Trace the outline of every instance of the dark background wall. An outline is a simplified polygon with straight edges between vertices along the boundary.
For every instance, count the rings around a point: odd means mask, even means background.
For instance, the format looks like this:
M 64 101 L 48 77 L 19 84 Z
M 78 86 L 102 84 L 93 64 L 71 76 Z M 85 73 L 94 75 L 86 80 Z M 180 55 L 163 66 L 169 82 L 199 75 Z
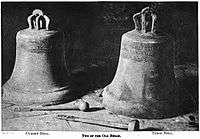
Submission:
M 65 47 L 66 51 L 67 63 L 70 71 L 77 69 L 86 68 L 91 66 L 100 68 L 100 70 L 92 71 L 101 75 L 101 78 L 105 77 L 108 78 L 107 83 L 111 81 L 115 72 L 118 60 L 120 45 L 121 35 L 126 32 L 134 29 L 134 24 L 132 20 L 133 13 L 134 14 L 141 11 L 141 9 L 149 5 L 154 6 L 156 5 L 161 7 L 162 22 L 163 26 L 162 30 L 170 34 L 175 39 L 175 64 L 182 64 L 191 63 L 198 64 L 198 17 L 197 13 L 198 9 L 198 2 L 158 3 L 134 2 L 79 2 L 75 3 L 71 2 L 47 3 L 36 3 L 32 2 L 24 3 L 1 2 L 1 28 L 2 32 L 1 36 L 2 44 L 2 84 L 9 78 L 12 72 L 15 60 L 15 49 L 16 43 L 15 41 L 16 33 L 20 30 L 28 27 L 26 18 L 31 14 L 34 9 L 40 9 L 51 18 L 50 28 L 53 29 L 57 28 L 65 32 L 66 36 L 65 40 L 66 44 Z M 97 73 L 101 71 L 105 73 Z M 100 80 L 104 80 L 99 78 L 98 78 Z

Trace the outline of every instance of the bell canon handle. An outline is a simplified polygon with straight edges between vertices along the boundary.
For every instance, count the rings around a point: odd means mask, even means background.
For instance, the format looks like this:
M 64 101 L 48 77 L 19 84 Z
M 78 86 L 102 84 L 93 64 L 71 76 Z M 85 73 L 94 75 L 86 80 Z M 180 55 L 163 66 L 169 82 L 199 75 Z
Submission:
M 31 14 L 27 19 L 29 27 L 29 29 L 35 29 L 37 30 L 44 29 L 48 30 L 49 29 L 49 25 L 50 21 L 49 17 L 47 17 L 47 16 L 43 14 L 42 10 L 36 9 L 32 12 L 32 16 Z
M 135 29 L 139 31 L 140 29 L 141 31 L 141 13 L 137 13 L 133 16 L 133 20 L 135 24 Z
M 157 16 L 153 10 L 151 8 L 147 7 L 143 9 L 142 10 L 142 11 L 133 15 L 133 20 L 135 24 L 135 29 L 142 32 L 143 33 L 145 33 L 150 32 L 147 30 L 151 30 L 149 31 L 152 33 L 156 33 L 156 26 Z M 147 15 L 150 15 L 151 16 L 151 20 L 147 20 Z M 147 24 L 149 23 L 151 24 L 150 29 L 149 29 L 148 29 Z

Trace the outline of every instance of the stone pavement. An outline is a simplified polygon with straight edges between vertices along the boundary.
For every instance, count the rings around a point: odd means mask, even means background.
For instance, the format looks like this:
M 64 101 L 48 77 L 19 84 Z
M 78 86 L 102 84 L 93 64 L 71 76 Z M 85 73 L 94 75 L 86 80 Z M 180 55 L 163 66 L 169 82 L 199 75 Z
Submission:
M 92 93 L 81 98 L 86 101 L 90 104 L 90 111 L 86 112 L 75 110 L 67 110 L 41 111 L 19 112 L 14 112 L 13 109 L 17 107 L 14 105 L 4 104 L 2 107 L 2 130 L 5 131 L 25 131 L 23 130 L 30 131 L 108 131 L 106 132 L 115 131 L 127 131 L 124 129 L 118 129 L 110 127 L 95 125 L 85 123 L 62 120 L 56 118 L 57 115 L 69 115 L 100 120 L 104 120 L 109 121 L 126 123 L 135 118 L 130 118 L 123 116 L 116 115 L 102 108 L 101 101 L 102 98 L 98 96 L 98 93 Z M 165 119 L 154 120 L 142 119 L 138 119 L 140 123 L 140 130 L 143 131 L 161 130 L 168 131 L 191 131 L 198 130 L 198 113 L 191 113 L 176 117 Z M 189 116 L 195 118 L 195 123 L 190 123 L 190 119 Z M 73 102 L 69 102 L 68 106 L 72 105 Z

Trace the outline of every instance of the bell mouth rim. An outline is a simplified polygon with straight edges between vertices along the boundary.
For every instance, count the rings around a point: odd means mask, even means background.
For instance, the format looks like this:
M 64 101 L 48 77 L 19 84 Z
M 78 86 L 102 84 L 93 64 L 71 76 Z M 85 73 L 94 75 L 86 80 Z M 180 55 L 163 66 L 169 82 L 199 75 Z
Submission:
M 51 92 L 45 93 L 47 92 L 36 92 L 38 93 L 32 92 L 26 92 L 19 90 L 18 90 L 11 88 L 5 84 L 4 84 L 2 88 L 3 95 L 2 96 L 2 102 L 5 103 L 10 103 L 18 105 L 31 105 L 35 104 L 40 105 L 40 104 L 47 105 L 63 103 L 67 102 L 72 99 L 71 95 L 72 91 L 69 87 L 67 90 L 67 87 L 62 88 L 58 88 L 61 90 L 58 90 L 58 89 Z M 68 95 L 69 95 L 69 97 L 65 97 Z
M 174 105 L 166 100 L 166 101 L 161 100 L 154 101 L 156 100 L 145 100 L 148 102 L 144 103 L 143 104 L 143 99 L 137 100 L 133 102 L 131 101 L 127 101 L 118 99 L 113 93 L 108 90 L 107 89 L 108 86 L 107 85 L 104 89 L 103 94 L 103 104 L 105 108 L 113 113 L 125 116 L 132 118 L 151 119 L 162 119 L 171 118 L 179 115 L 179 113 L 175 111 L 178 106 L 179 108 L 179 105 Z M 163 105 L 166 103 L 173 107 L 174 108 L 170 109 L 167 111 L 159 109 L 147 109 L 146 104 L 146 103 L 148 104 L 150 102 L 155 103 L 159 103 Z M 140 111 L 138 108 L 139 106 L 141 109 Z M 142 111 L 144 112 L 139 112 Z M 167 113 L 169 114 L 166 114 Z
M 69 85 L 65 84 L 67 85 L 60 87 L 55 87 L 55 89 L 45 90 L 47 91 L 43 90 L 40 90 L 40 89 L 32 91 L 30 90 L 22 90 L 18 88 L 15 88 L 12 84 L 11 86 L 9 82 L 7 82 L 2 86 L 6 86 L 5 85 L 9 87 L 11 91 L 12 90 L 15 90 L 20 92 L 24 94 L 34 93 L 35 94 L 42 94 L 40 93 L 45 94 L 50 94 L 51 93 L 58 92 L 66 90 L 70 90 Z

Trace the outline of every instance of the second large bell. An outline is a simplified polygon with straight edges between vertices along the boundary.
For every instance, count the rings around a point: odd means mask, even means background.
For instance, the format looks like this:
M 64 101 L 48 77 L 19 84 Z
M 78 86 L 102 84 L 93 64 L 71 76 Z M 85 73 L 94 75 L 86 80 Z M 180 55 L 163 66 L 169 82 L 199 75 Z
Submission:
M 139 13 L 134 15 L 135 25 L 136 25 L 135 30 L 130 31 L 122 35 L 121 46 L 119 61 L 117 70 L 115 76 L 113 80 L 109 85 L 104 88 L 103 97 L 103 102 L 106 108 L 115 113 L 132 117 L 147 118 L 160 118 L 169 117 L 177 114 L 178 103 L 177 96 L 175 89 L 175 80 L 173 68 L 173 42 L 172 38 L 164 34 L 157 34 L 156 31 L 156 16 L 149 8 L 145 8 Z M 151 17 L 148 23 L 147 16 Z

